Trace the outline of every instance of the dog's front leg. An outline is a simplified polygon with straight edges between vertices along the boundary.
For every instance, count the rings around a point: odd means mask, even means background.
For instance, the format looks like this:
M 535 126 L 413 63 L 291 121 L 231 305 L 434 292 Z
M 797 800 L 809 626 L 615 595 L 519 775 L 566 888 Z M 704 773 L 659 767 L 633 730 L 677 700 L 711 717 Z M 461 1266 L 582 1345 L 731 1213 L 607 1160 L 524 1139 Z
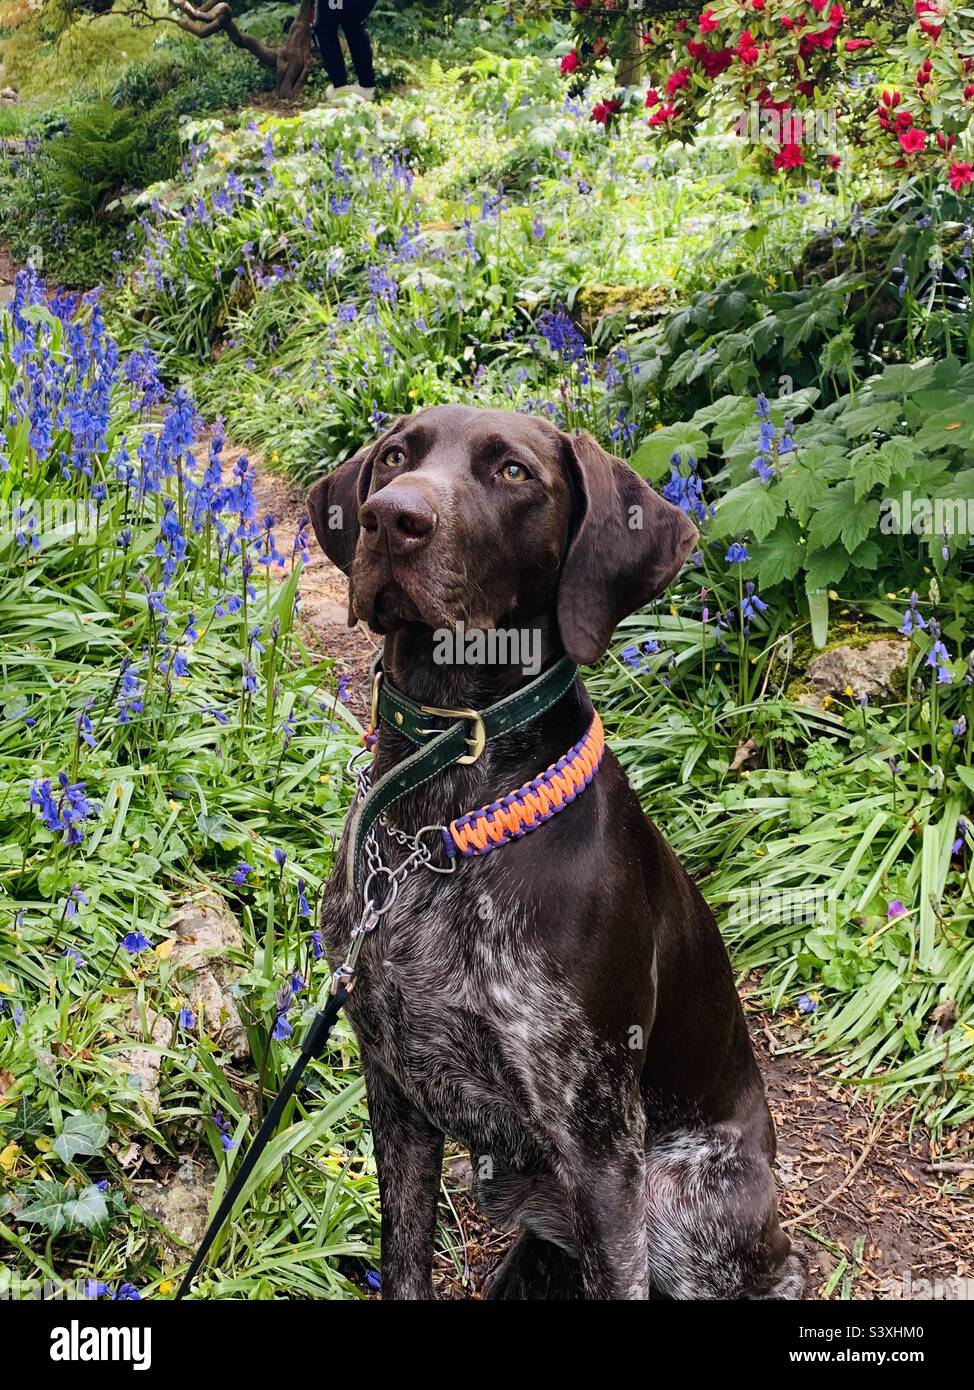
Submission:
M 645 1182 L 645 1159 L 640 1142 L 637 1148 L 598 1159 L 587 1156 L 574 1159 L 563 1176 L 568 1185 L 569 1210 L 580 1262 L 585 1298 L 589 1300 L 643 1300 L 649 1297 L 648 1257 Z
M 444 1136 L 424 1118 L 386 1070 L 362 1054 L 380 1190 L 382 1291 L 383 1300 L 432 1300 L 432 1265 L 437 1203 L 441 1177 Z

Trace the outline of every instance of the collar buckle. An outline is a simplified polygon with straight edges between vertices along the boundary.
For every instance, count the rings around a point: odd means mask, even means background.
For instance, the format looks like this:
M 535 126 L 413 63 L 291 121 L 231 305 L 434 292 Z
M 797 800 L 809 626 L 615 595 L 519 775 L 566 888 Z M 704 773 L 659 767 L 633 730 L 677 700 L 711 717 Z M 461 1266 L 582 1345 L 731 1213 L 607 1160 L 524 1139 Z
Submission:
M 457 759 L 458 764 L 467 765 L 475 763 L 483 753 L 487 740 L 486 730 L 482 715 L 474 709 L 464 708 L 455 709 L 429 706 L 420 706 L 422 713 L 444 718 L 469 721 L 472 726 L 466 737 L 466 742 L 469 752 Z

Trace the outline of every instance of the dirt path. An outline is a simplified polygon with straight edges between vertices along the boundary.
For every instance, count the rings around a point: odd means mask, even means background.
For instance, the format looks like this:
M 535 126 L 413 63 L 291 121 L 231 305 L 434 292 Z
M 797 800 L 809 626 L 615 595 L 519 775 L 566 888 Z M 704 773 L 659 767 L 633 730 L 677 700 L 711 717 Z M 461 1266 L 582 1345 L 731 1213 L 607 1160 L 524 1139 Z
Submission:
M 926 1135 L 910 1131 L 912 1112 L 908 1106 L 878 1112 L 871 1092 L 837 1082 L 828 1061 L 791 1052 L 798 1033 L 785 1015 L 769 1016 L 747 1005 L 757 980 L 742 989 L 754 1044 L 765 1079 L 778 1134 L 778 1173 L 782 1218 L 808 1258 L 812 1274 L 812 1297 L 885 1298 L 923 1294 L 918 1281 L 970 1279 L 974 1295 L 974 1170 L 959 1171 L 961 1154 L 970 1159 L 971 1135 L 955 1134 L 947 1146 L 935 1151 Z M 362 625 L 347 627 L 345 582 L 314 542 L 301 581 L 301 615 L 310 646 L 319 654 L 331 656 L 350 678 L 350 707 L 363 719 L 366 713 L 368 670 L 377 645 Z M 454 1205 L 463 1243 L 452 1259 L 443 1253 L 436 1276 L 439 1296 L 453 1299 L 477 1293 L 507 1241 L 484 1225 L 466 1195 L 467 1164 L 459 1158 L 452 1163 Z M 258 463 L 256 491 L 259 515 L 274 514 L 279 550 L 287 551 L 305 510 L 303 490 Z M 242 451 L 226 448 L 224 456 L 230 465 Z

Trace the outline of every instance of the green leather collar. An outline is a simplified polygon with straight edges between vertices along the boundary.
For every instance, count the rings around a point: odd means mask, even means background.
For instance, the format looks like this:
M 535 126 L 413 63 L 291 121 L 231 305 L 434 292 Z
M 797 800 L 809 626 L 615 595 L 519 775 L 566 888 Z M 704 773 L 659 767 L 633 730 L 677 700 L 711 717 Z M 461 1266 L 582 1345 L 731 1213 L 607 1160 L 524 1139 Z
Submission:
M 521 689 L 481 711 L 417 705 L 388 682 L 378 659 L 373 667 L 372 733 L 378 734 L 380 721 L 397 730 L 416 746 L 416 751 L 390 769 L 374 786 L 354 811 L 350 832 L 350 847 L 347 866 L 347 886 L 351 891 L 359 888 L 362 853 L 366 838 L 380 815 L 390 804 L 453 765 L 475 763 L 490 741 L 532 721 L 554 705 L 573 686 L 579 668 L 566 656 Z

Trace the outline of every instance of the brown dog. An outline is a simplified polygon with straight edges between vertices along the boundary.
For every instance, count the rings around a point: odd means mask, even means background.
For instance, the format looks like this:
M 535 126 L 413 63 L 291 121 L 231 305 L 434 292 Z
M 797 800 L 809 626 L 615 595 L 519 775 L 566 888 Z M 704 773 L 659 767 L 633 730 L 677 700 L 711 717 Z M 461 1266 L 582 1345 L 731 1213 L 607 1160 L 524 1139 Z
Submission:
M 360 1040 L 380 1181 L 384 1297 L 428 1298 L 444 1135 L 471 1148 L 479 1196 L 493 1221 L 520 1234 L 490 1286 L 493 1297 L 627 1299 L 801 1297 L 803 1270 L 778 1222 L 773 1176 L 774 1133 L 727 956 L 708 907 L 640 806 L 615 758 L 609 752 L 587 790 L 547 824 L 447 876 L 414 873 L 377 931 L 366 937 L 348 1011 Z M 384 635 L 387 679 L 413 700 L 438 707 L 481 709 L 526 683 L 523 662 L 443 664 L 437 640 L 453 627 L 535 634 L 541 668 L 567 654 L 588 665 L 603 656 L 618 621 L 660 593 L 677 573 L 697 534 L 689 520 L 589 437 L 570 438 L 542 420 L 500 411 L 440 406 L 406 418 L 312 489 L 309 501 L 315 532 L 330 558 L 349 576 L 350 614 Z M 395 868 L 405 835 L 484 805 L 537 776 L 585 735 L 594 713 L 581 679 L 544 716 L 490 743 L 477 761 L 436 776 L 389 808 L 378 839 L 383 859 Z M 362 903 L 346 889 L 347 835 L 323 905 L 322 925 L 333 965 L 344 961 Z M 396 728 L 382 724 L 376 751 L 376 778 L 413 750 Z

